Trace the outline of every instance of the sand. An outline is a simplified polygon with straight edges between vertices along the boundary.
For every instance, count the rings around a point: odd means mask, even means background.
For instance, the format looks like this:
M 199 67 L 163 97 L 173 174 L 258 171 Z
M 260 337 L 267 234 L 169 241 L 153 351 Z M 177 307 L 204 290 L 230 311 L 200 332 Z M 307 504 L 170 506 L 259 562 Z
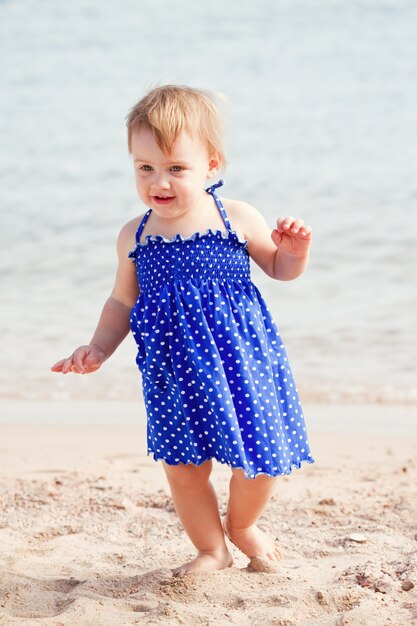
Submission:
M 82 626 L 124 626 L 136 624 L 268 626 L 417 625 L 417 437 L 310 431 L 310 443 L 317 462 L 278 480 L 277 490 L 259 526 L 277 539 L 282 555 L 278 573 L 269 574 L 247 570 L 248 559 L 229 543 L 235 562 L 228 570 L 179 578 L 172 577 L 172 569 L 193 556 L 193 549 L 175 515 L 162 467 L 145 454 L 145 424 L 37 424 L 0 422 L 1 503 L 0 518 L 0 625 Z M 212 480 L 218 492 L 221 512 L 225 512 L 230 469 L 215 463 Z M 83 419 L 74 405 L 72 409 L 77 420 Z M 92 404 L 90 414 L 100 417 Z M 123 415 L 122 404 L 116 408 Z

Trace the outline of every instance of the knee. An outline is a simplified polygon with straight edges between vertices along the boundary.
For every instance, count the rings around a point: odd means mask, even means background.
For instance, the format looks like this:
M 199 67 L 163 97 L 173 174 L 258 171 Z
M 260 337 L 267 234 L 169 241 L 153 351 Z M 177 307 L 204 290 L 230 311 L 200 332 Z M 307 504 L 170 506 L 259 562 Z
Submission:
M 272 493 L 275 487 L 277 477 L 273 477 L 266 475 L 260 474 L 253 478 L 247 478 L 242 470 L 233 470 L 233 472 L 230 483 L 230 488 L 239 493 L 246 494 L 257 494 Z
M 191 464 L 186 464 L 170 465 L 164 462 L 163 465 L 168 481 L 171 486 L 180 487 L 185 489 L 197 486 L 208 482 L 212 468 L 212 461 L 207 461 L 198 466 Z
M 232 469 L 232 480 L 237 484 L 241 484 L 249 488 L 257 489 L 265 485 L 269 486 L 275 483 L 276 478 L 265 474 L 259 474 L 254 478 L 247 478 L 243 470 L 241 469 Z

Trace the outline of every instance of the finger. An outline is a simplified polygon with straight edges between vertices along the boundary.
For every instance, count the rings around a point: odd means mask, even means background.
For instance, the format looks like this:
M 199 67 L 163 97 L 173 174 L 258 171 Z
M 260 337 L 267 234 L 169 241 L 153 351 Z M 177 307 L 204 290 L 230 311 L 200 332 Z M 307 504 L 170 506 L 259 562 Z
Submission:
M 72 371 L 72 364 L 73 366 L 72 356 L 65 360 L 61 370 L 63 374 L 66 374 Z
M 277 229 L 279 232 L 288 231 L 292 226 L 295 220 L 293 216 L 286 216 L 288 217 L 279 218 L 277 222 Z
M 64 363 L 66 360 L 67 359 L 62 359 L 56 363 L 51 367 L 51 371 L 58 372 L 60 372 Z
M 305 225 L 300 229 L 299 233 L 302 237 L 307 238 L 311 236 L 312 232 L 311 226 Z
M 280 218 L 277 222 L 277 231 L 281 233 L 285 232 L 291 235 L 298 235 L 304 238 L 310 238 L 312 231 L 311 227 L 305 224 L 303 220 L 299 219 L 296 219 L 291 216 L 286 216 L 288 217 Z
M 300 230 L 304 225 L 304 224 L 303 220 L 299 219 L 297 219 L 291 224 L 291 228 L 290 229 L 292 234 L 298 234 Z
M 86 351 L 84 350 L 79 350 L 74 353 L 73 358 L 73 362 L 72 371 L 78 373 L 85 373 L 84 360 L 86 356 Z

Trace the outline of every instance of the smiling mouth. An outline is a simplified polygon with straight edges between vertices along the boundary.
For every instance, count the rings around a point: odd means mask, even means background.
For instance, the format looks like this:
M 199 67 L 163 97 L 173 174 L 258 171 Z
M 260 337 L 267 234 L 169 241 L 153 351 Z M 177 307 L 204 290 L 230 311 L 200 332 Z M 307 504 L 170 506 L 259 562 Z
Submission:
M 156 196 L 152 196 L 153 200 L 159 203 L 165 204 L 170 202 L 171 201 L 176 197 L 172 196 L 160 196 L 154 195 Z

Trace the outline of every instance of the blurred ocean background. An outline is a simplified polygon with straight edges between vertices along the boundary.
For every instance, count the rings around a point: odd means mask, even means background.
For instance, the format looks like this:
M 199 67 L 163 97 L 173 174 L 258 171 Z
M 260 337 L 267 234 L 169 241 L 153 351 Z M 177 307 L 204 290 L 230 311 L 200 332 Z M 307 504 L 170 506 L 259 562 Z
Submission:
M 90 340 L 103 304 L 112 287 L 116 265 L 115 241 L 121 225 L 145 210 L 136 197 L 132 168 L 126 148 L 125 115 L 138 98 L 159 82 L 185 83 L 222 92 L 227 102 L 227 167 L 222 195 L 246 200 L 262 211 L 272 228 L 279 215 L 293 214 L 304 218 L 315 230 L 310 268 L 301 278 L 288 283 L 273 281 L 253 266 L 253 280 L 263 292 L 284 339 L 301 396 L 304 402 L 416 404 L 417 240 L 417 4 L 412 0 L 242 0 L 235 2 L 92 0 L 0 0 L 0 204 L 1 343 L 0 396 L 3 400 L 101 400 L 142 401 L 133 338 L 129 336 L 111 360 L 96 374 L 82 377 L 51 374 L 50 365 Z

